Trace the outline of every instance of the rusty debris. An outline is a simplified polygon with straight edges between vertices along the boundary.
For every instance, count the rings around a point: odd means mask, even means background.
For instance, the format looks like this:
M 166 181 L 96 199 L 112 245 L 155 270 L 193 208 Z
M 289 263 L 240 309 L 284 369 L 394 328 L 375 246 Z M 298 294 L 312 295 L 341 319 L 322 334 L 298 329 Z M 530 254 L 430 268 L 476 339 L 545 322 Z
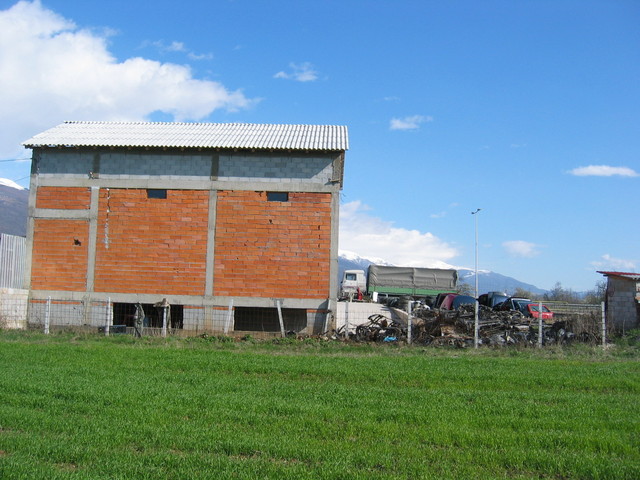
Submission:
M 464 305 L 455 311 L 423 308 L 413 311 L 411 337 L 412 343 L 435 346 L 470 347 L 474 346 L 474 332 L 475 318 L 474 305 Z M 479 339 L 481 345 L 490 346 L 530 345 L 534 346 L 538 344 L 538 319 L 526 317 L 519 311 L 499 311 L 480 305 L 478 316 L 479 320 Z M 360 342 L 385 342 L 408 341 L 408 324 L 398 321 L 394 321 L 382 315 L 376 314 L 370 316 L 367 322 L 358 326 L 349 335 L 350 340 Z M 569 319 L 543 323 L 543 345 L 566 344 L 577 341 L 591 343 L 599 342 L 597 335 L 583 329 L 577 334 L 572 331 L 575 326 Z

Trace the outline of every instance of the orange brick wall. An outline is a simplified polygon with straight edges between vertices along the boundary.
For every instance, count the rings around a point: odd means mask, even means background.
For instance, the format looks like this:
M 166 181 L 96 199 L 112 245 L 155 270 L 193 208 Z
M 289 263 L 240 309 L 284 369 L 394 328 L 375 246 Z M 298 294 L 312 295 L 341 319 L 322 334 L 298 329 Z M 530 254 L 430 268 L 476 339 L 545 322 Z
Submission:
M 58 187 L 44 186 L 37 189 L 36 202 L 36 208 L 53 209 L 90 209 L 90 189 L 81 187 Z
M 267 202 L 266 192 L 236 191 L 218 191 L 214 278 L 214 294 L 224 296 L 253 296 L 268 298 L 327 298 L 330 293 L 331 193 L 289 193 L 289 202 Z
M 99 199 L 98 231 L 95 276 L 95 291 L 130 293 L 169 293 L 177 295 L 203 295 L 205 288 L 206 254 L 209 191 L 181 190 L 167 190 L 167 199 L 148 199 L 146 189 L 101 189 Z
M 89 225 L 87 220 L 34 219 L 34 225 L 31 288 L 45 290 L 84 291 L 86 287 L 88 241 Z
M 272 298 L 292 298 L 325 299 L 330 293 L 331 193 L 289 193 L 289 202 L 268 202 L 266 192 L 240 191 L 218 191 L 214 273 L 214 295 Z M 102 189 L 99 193 L 94 291 L 99 292 L 192 295 L 205 295 L 209 192 L 193 190 L 168 190 L 166 199 L 148 199 L 146 189 Z M 89 220 L 51 219 L 34 219 L 32 274 L 32 289 L 44 290 L 84 291 L 86 287 Z M 37 194 L 37 208 L 76 209 L 90 207 L 90 188 L 40 187 Z

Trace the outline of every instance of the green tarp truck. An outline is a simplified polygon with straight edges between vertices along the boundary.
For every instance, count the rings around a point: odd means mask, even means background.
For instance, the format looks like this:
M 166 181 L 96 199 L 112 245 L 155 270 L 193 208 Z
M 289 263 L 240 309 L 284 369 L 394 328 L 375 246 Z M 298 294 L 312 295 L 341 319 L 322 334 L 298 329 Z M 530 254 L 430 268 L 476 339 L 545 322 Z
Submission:
M 368 269 L 367 282 L 367 291 L 369 295 L 376 296 L 382 295 L 393 296 L 400 296 L 407 295 L 418 297 L 436 296 L 440 293 L 456 292 L 458 276 L 456 269 L 444 269 L 409 267 L 384 266 L 371 264 Z
M 434 297 L 441 293 L 456 293 L 458 275 L 456 269 L 440 269 L 432 268 L 387 266 L 370 264 L 365 278 L 365 270 L 346 270 L 341 281 L 341 298 L 354 298 L 361 293 L 366 294 L 375 302 L 379 298 L 409 296 L 419 298 L 432 296 Z

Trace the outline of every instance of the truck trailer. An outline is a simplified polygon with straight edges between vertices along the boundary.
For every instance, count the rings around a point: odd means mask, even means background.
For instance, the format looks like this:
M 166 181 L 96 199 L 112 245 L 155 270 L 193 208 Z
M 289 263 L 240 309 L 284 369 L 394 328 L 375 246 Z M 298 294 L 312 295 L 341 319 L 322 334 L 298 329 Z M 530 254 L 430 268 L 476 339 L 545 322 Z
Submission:
M 456 293 L 458 275 L 456 269 L 442 269 L 415 267 L 405 267 L 387 266 L 371 264 L 368 268 L 365 284 L 365 270 L 345 270 L 342 281 L 341 296 L 352 298 L 360 292 L 367 295 L 374 301 L 382 297 L 386 298 L 391 297 L 410 296 L 416 298 L 423 298 L 435 296 L 441 293 Z

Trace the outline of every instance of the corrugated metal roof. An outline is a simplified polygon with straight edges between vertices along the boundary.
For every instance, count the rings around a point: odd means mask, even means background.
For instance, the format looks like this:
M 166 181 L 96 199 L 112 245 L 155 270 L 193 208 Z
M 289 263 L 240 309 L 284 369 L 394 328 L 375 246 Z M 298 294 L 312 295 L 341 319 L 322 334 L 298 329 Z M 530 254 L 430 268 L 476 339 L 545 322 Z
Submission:
M 640 273 L 626 272 L 604 271 L 599 271 L 596 273 L 600 273 L 606 276 L 616 276 L 625 278 L 630 279 L 636 281 L 640 280 Z
M 150 122 L 97 122 L 69 121 L 47 130 L 22 143 L 27 148 L 48 147 L 154 147 L 243 149 L 343 151 L 348 149 L 348 133 L 347 126 L 313 125 L 261 124 L 227 123 L 172 123 Z
M 24 275 L 26 252 L 26 238 L 24 237 L 5 234 L 0 234 L 0 288 L 13 288 L 22 289 L 24 285 Z

